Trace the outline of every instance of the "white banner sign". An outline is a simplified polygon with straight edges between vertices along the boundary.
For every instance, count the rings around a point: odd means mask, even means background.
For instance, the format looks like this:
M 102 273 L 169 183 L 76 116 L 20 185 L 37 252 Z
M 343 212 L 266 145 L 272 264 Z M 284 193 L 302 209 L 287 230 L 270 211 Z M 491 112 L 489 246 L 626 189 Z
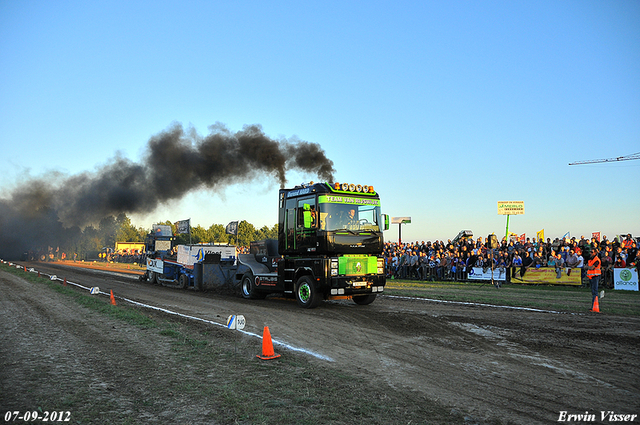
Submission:
M 203 260 L 206 254 L 220 254 L 222 259 L 228 260 L 236 258 L 236 247 L 227 245 L 177 245 L 177 262 L 188 267 L 192 267 L 195 263 Z
M 480 267 L 474 267 L 469 271 L 468 276 L 468 280 L 492 280 L 492 272 L 491 268 L 484 269 Z M 495 268 L 493 271 L 493 280 L 505 281 L 506 277 L 506 272 L 504 268 Z
M 626 290 L 639 291 L 639 283 L 638 274 L 636 270 L 629 268 L 614 268 L 614 289 L 619 290 Z

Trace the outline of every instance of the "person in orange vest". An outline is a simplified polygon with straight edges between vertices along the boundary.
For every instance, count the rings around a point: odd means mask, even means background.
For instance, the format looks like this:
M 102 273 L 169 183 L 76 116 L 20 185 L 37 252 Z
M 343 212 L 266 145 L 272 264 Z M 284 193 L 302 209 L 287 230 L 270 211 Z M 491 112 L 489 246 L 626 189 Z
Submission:
M 601 261 L 597 254 L 597 252 L 595 249 L 591 251 L 589 260 L 588 260 L 586 269 L 587 271 L 587 276 L 590 283 L 592 295 L 592 306 L 598 294 L 598 289 L 601 272 Z M 602 291 L 601 298 L 604 296 L 604 291 Z
M 625 240 L 622 241 L 622 247 L 627 250 L 631 248 L 634 242 L 632 237 L 631 234 L 628 234 L 625 239 Z

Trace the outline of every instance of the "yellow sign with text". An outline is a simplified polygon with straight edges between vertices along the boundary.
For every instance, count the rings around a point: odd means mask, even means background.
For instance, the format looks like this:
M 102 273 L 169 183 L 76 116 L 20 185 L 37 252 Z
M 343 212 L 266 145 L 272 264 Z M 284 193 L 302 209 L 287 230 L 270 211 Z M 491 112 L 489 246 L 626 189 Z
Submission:
M 525 212 L 524 205 L 524 201 L 498 201 L 498 215 L 523 215 Z
M 559 270 L 551 267 L 542 267 L 538 268 L 527 268 L 523 276 L 521 274 L 521 268 L 516 268 L 515 278 L 512 274 L 511 282 L 514 283 L 532 284 L 553 285 L 573 285 L 577 286 L 581 285 L 581 269 L 577 268 L 571 269 L 567 268 L 563 268 Z

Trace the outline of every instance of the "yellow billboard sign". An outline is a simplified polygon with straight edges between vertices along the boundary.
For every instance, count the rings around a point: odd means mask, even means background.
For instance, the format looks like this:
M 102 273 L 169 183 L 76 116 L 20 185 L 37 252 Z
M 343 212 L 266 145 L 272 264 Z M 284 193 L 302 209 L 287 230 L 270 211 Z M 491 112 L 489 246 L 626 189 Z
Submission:
M 524 201 L 498 201 L 498 215 L 523 215 L 525 212 L 524 205 Z
M 517 283 L 543 285 L 572 285 L 577 286 L 581 285 L 581 269 L 579 268 L 572 269 L 564 268 L 559 271 L 552 267 L 527 268 L 523 275 L 521 275 L 522 270 L 519 266 L 516 271 L 516 275 L 511 278 L 511 283 Z

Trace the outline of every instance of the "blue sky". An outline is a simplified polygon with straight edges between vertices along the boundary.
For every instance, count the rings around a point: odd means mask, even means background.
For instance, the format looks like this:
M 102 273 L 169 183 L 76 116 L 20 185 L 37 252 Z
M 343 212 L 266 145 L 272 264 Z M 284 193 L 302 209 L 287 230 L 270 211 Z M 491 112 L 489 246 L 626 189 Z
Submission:
M 118 154 L 139 162 L 150 138 L 177 122 L 205 136 L 217 121 L 233 132 L 256 123 L 273 139 L 297 137 L 320 145 L 334 163 L 336 180 L 373 185 L 382 197 L 383 211 L 392 216 L 412 216 L 412 223 L 402 227 L 402 241 L 452 239 L 463 228 L 481 237 L 493 232 L 504 237 L 506 217 L 497 215 L 497 201 L 525 201 L 525 215 L 510 217 L 510 231 L 533 237 L 543 228 L 547 237 L 589 235 L 596 230 L 607 236 L 630 232 L 640 236 L 640 160 L 575 166 L 567 165 L 573 161 L 616 157 L 640 152 L 640 1 L 586 1 L 298 2 L 94 1 L 0 1 L 0 161 L 3 196 L 27 179 L 55 172 L 53 179 L 96 169 Z M 154 221 L 192 218 L 192 225 L 225 224 L 233 220 L 247 220 L 258 227 L 276 224 L 278 182 L 268 175 L 249 184 L 236 184 L 214 192 L 201 189 L 145 215 L 130 215 L 137 226 L 150 227 Z M 287 176 L 291 185 L 317 178 L 291 171 Z M 398 240 L 397 224 L 384 237 Z

